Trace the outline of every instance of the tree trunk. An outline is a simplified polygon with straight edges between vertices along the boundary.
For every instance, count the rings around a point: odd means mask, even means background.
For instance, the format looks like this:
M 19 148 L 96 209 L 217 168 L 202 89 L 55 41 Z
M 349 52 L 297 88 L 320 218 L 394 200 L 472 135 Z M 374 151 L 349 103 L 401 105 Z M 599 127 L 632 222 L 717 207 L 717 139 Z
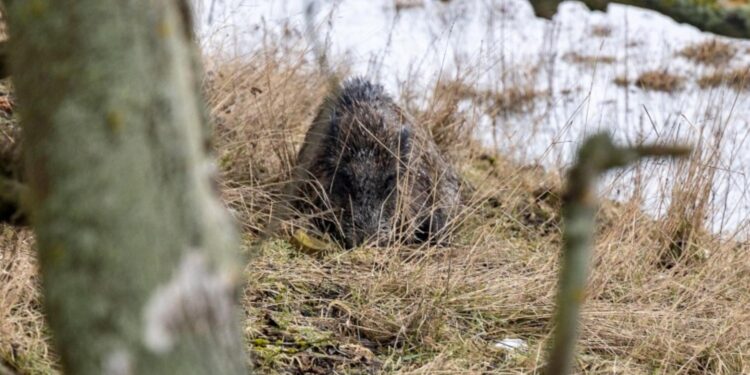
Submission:
M 45 311 L 65 372 L 75 374 L 246 374 L 245 358 L 234 300 L 241 268 L 235 256 L 236 233 L 211 184 L 212 165 L 205 154 L 206 135 L 202 117 L 193 49 L 183 10 L 176 0 L 14 0 L 6 2 L 10 27 L 10 65 L 16 85 L 22 123 L 29 208 L 38 243 Z

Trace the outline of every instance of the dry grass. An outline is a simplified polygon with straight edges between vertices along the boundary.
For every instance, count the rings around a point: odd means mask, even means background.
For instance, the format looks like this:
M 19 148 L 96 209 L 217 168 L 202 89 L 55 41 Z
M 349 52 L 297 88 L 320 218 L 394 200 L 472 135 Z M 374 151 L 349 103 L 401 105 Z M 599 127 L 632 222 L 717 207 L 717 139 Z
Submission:
M 423 108 L 410 102 L 408 107 L 436 136 L 442 148 L 454 156 L 464 177 L 477 188 L 455 243 L 446 248 L 412 247 L 368 248 L 311 255 L 296 251 L 284 237 L 271 240 L 255 251 L 247 272 L 252 276 L 245 294 L 248 344 L 258 365 L 267 371 L 427 373 L 533 372 L 541 365 L 548 332 L 556 279 L 559 240 L 559 178 L 538 168 L 523 167 L 486 152 L 468 138 L 473 120 L 458 110 L 458 102 L 467 98 L 509 110 L 533 102 L 534 95 L 510 95 L 479 91 L 460 80 L 439 86 L 426 95 Z M 655 221 L 635 206 L 606 203 L 600 215 L 600 234 L 594 262 L 595 268 L 584 315 L 579 368 L 584 373 L 734 373 L 750 371 L 750 318 L 743 312 L 750 298 L 744 278 L 750 271 L 743 258 L 747 245 L 722 242 L 710 236 L 691 236 L 692 244 L 712 255 L 705 257 L 675 257 L 670 268 L 663 267 L 663 255 L 670 247 L 663 239 L 675 237 L 673 220 Z M 308 82 L 322 82 L 314 69 L 285 60 L 266 61 L 264 67 L 241 75 L 240 82 L 285 80 L 256 96 L 247 96 L 249 102 L 235 104 L 244 116 L 258 116 L 240 121 L 229 115 L 221 120 L 227 130 L 218 141 L 219 145 L 242 145 L 243 134 L 263 133 L 264 124 L 277 124 L 288 132 L 284 138 L 260 138 L 258 142 L 295 149 L 322 93 Z M 250 185 L 233 180 L 246 174 L 230 168 L 224 172 L 236 202 L 259 202 L 273 195 L 273 183 L 286 174 L 288 156 L 267 155 L 263 160 L 270 173 Z M 505 352 L 494 345 L 504 338 L 521 338 L 529 344 L 526 351 Z M 245 204 L 244 227 L 256 228 L 265 216 L 256 212 L 263 207 Z M 699 202 L 702 196 L 675 193 L 675 202 Z M 299 103 L 291 112 L 279 110 L 283 103 Z M 232 159 L 238 165 L 250 165 L 249 152 L 246 160 Z M 247 108 L 269 108 L 260 114 Z M 702 215 L 700 209 L 682 215 Z M 693 222 L 697 234 L 702 222 Z
M 679 54 L 684 57 L 695 62 L 708 65 L 717 65 L 715 66 L 726 65 L 736 55 L 737 49 L 733 45 L 715 38 L 704 41 L 695 43 L 682 49 Z
M 543 170 L 519 165 L 477 146 L 469 137 L 475 121 L 457 108 L 468 95 L 509 111 L 534 99 L 532 94 L 502 94 L 478 92 L 460 80 L 424 93 L 424 105 L 407 105 L 439 141 L 441 148 L 453 157 L 462 175 L 475 187 L 454 243 L 445 247 L 408 247 L 370 248 L 309 254 L 296 250 L 285 235 L 258 242 L 259 234 L 272 214 L 301 138 L 325 91 L 325 79 L 299 54 L 289 51 L 267 51 L 241 61 L 213 60 L 205 88 L 217 128 L 215 142 L 223 177 L 223 196 L 243 225 L 248 279 L 243 298 L 246 344 L 261 373 L 533 373 L 543 364 L 544 350 L 549 335 L 560 243 L 559 216 L 560 177 Z M 691 244 L 709 255 L 696 258 L 674 257 L 670 268 L 663 267 L 664 238 L 675 235 L 671 220 L 654 220 L 636 205 L 605 202 L 599 216 L 599 234 L 593 263 L 594 268 L 583 314 L 578 369 L 581 373 L 659 374 L 750 373 L 750 297 L 748 245 L 720 240 L 707 235 L 690 237 Z M 0 359 L 25 372 L 49 371 L 53 357 L 48 354 L 38 301 L 30 233 L 3 227 L 0 271 Z M 506 351 L 494 345 L 505 338 L 520 338 L 529 345 L 526 350 Z M 676 194 L 674 199 L 687 205 L 701 204 L 702 195 Z M 701 214 L 700 210 L 680 211 L 675 204 L 675 218 Z
M 457 100 L 467 99 L 483 106 L 485 111 L 489 116 L 494 117 L 503 114 L 524 113 L 534 108 L 537 99 L 546 97 L 550 93 L 535 88 L 533 81 L 526 82 L 521 84 L 512 84 L 504 89 L 498 91 L 477 89 L 471 85 L 461 81 L 451 81 L 439 86 L 437 90 L 447 92 L 449 96 L 453 96 Z
M 577 52 L 570 52 L 563 56 L 564 60 L 571 63 L 582 65 L 589 67 L 604 64 L 612 64 L 616 62 L 616 58 L 612 56 L 602 55 L 583 55 Z
M 34 241 L 31 231 L 24 229 L 20 229 L 3 224 L 0 228 L 0 371 L 4 368 L 21 370 L 21 373 L 35 374 L 56 373 L 54 369 L 55 358 L 49 351 L 48 339 L 40 306 L 40 297 L 33 246 Z
M 630 81 L 626 76 L 622 76 L 622 75 L 614 78 L 613 83 L 618 86 L 622 87 L 626 87 L 630 85 L 631 82 Z
M 716 177 L 717 170 L 714 166 L 720 165 L 720 153 L 724 139 L 724 133 L 722 126 L 712 132 L 708 132 L 709 126 L 704 126 L 700 131 L 697 148 L 688 162 L 678 163 L 675 172 L 677 180 L 671 193 L 671 201 L 665 219 L 664 241 L 665 245 L 661 251 L 660 266 L 670 268 L 679 263 L 689 263 L 706 259 L 708 250 L 702 246 L 702 242 L 711 240 L 705 229 L 706 220 L 711 216 L 712 190 Z
M 645 90 L 661 91 L 666 92 L 674 92 L 682 89 L 685 82 L 685 77 L 671 73 L 665 69 L 660 69 L 658 70 L 653 70 L 644 72 L 634 81 L 635 85 Z
M 750 69 L 746 68 L 735 68 L 737 69 L 727 70 L 720 69 L 699 78 L 698 83 L 701 88 L 707 88 L 723 86 L 727 86 L 737 90 L 746 90 L 750 89 Z
M 11 369 L 23 369 L 25 373 L 32 373 L 36 374 L 53 373 L 54 356 L 49 352 L 46 331 L 40 308 L 40 297 L 35 259 L 33 255 L 33 236 L 31 231 L 0 223 L 0 374 L 4 375 Z M 17 178 L 19 131 L 17 121 L 13 114 L 12 98 L 7 80 L 2 80 L 0 86 L 0 178 Z
M 424 7 L 424 1 L 422 0 L 394 0 L 394 7 L 396 11 L 401 11 L 415 8 L 419 8 Z
M 612 27 L 608 25 L 602 24 L 598 24 L 600 25 L 596 25 L 592 26 L 590 31 L 592 36 L 600 38 L 605 38 L 611 36 L 612 32 Z

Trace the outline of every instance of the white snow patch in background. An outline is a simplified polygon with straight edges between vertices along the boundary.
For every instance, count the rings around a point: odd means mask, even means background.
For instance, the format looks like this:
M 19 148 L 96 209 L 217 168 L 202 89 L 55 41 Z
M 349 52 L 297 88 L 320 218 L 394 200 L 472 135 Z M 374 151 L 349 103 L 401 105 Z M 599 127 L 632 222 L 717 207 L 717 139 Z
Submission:
M 750 153 L 744 153 L 750 133 L 748 93 L 722 88 L 702 91 L 695 83 L 695 79 L 712 71 L 712 67 L 697 65 L 678 55 L 679 50 L 692 43 L 714 37 L 653 12 L 625 6 L 610 6 L 608 12 L 591 12 L 578 2 L 563 3 L 553 22 L 534 17 L 530 6 L 525 0 L 455 0 L 447 3 L 426 0 L 423 6 L 397 12 L 393 1 L 354 0 L 334 1 L 319 0 L 316 23 L 330 46 L 332 59 L 346 59 L 354 74 L 365 75 L 382 83 L 393 94 L 399 94 L 404 82 L 429 89 L 439 78 L 446 79 L 468 73 L 461 67 L 470 67 L 475 87 L 500 91 L 521 81 L 550 94 L 546 99 L 538 100 L 534 109 L 523 113 L 481 118 L 480 138 L 520 161 L 562 170 L 570 164 L 573 151 L 586 135 L 599 130 L 609 130 L 622 142 L 671 141 L 675 138 L 695 142 L 699 135 L 697 129 L 724 130 L 726 134 L 713 190 L 715 210 L 711 222 L 715 231 L 732 231 L 745 227 L 750 211 L 747 176 L 750 171 Z M 195 0 L 200 35 L 205 48 L 230 45 L 235 55 L 245 55 L 260 46 L 265 33 L 304 32 L 306 0 Z M 632 80 L 648 69 L 662 69 L 687 77 L 686 89 L 673 93 L 647 91 L 633 87 L 623 88 L 612 83 L 616 77 L 625 76 Z M 662 213 L 668 201 L 673 170 L 667 163 L 645 165 L 645 207 L 656 214 Z M 612 189 L 606 192 L 613 198 L 629 199 L 635 175 L 632 170 L 609 180 Z M 565 56 L 574 52 L 584 56 L 598 55 L 615 57 L 615 63 L 586 67 L 569 61 Z M 733 41 L 739 51 L 731 66 L 748 66 L 748 42 Z M 594 37 L 591 31 L 593 26 L 608 26 L 612 31 L 608 37 Z

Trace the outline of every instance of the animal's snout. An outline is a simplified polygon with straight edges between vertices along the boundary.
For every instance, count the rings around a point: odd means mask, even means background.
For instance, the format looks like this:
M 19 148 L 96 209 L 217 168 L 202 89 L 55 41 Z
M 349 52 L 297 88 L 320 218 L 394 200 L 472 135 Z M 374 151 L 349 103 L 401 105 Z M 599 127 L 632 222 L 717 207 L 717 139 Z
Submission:
M 363 244 L 369 241 L 376 240 L 379 244 L 381 241 L 381 237 L 387 237 L 389 229 L 387 222 L 381 221 L 379 217 L 371 217 L 364 218 L 360 216 L 360 220 L 353 220 L 350 227 L 345 232 L 345 242 L 348 248 L 352 248 Z

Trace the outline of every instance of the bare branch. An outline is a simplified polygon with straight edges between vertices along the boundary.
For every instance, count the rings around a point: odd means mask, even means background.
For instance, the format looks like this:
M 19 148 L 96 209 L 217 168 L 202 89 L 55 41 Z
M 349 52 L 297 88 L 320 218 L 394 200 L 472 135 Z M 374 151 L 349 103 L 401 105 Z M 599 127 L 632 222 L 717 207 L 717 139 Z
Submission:
M 576 163 L 568 172 L 567 185 L 562 208 L 564 228 L 562 262 L 556 312 L 554 341 L 548 362 L 547 373 L 551 375 L 566 374 L 570 369 L 574 353 L 580 307 L 585 298 L 586 282 L 589 270 L 590 255 L 594 232 L 595 214 L 597 208 L 594 190 L 596 180 L 600 175 L 613 168 L 624 167 L 646 157 L 683 157 L 689 154 L 690 148 L 675 146 L 650 145 L 633 147 L 620 147 L 614 144 L 608 134 L 597 134 L 587 139 L 579 149 Z

